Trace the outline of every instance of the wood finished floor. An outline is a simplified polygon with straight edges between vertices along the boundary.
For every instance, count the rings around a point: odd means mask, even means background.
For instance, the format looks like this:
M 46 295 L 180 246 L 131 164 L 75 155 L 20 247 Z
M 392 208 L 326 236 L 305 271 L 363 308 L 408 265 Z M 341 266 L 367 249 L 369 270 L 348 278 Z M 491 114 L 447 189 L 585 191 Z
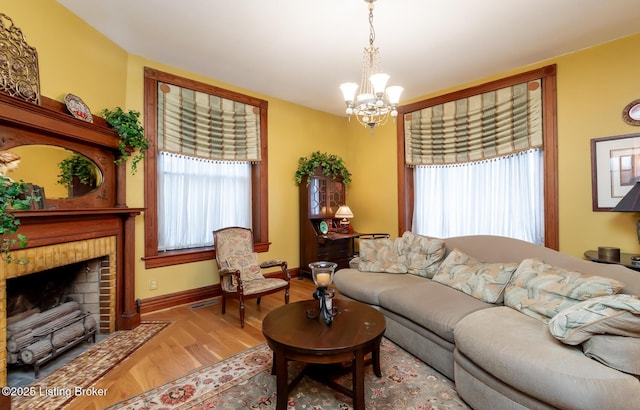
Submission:
M 100 409 L 170 381 L 202 366 L 212 364 L 265 341 L 261 328 L 262 320 L 267 313 L 284 304 L 284 292 L 262 297 L 261 305 L 257 305 L 255 298 L 246 302 L 245 327 L 240 327 L 237 301 L 228 301 L 225 315 L 221 315 L 221 307 L 220 303 L 193 309 L 191 304 L 142 315 L 142 321 L 162 320 L 171 322 L 171 324 L 103 377 L 94 387 L 107 390 L 107 397 L 77 397 L 64 409 Z M 301 280 L 295 278 L 291 280 L 290 302 L 311 299 L 315 286 L 309 278 Z

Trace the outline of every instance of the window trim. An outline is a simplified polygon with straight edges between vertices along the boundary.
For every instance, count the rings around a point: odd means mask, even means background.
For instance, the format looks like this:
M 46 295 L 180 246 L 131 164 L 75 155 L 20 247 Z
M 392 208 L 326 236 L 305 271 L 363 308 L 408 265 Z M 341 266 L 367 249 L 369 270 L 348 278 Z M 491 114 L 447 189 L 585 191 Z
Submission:
M 254 248 L 256 252 L 265 252 L 269 251 L 268 220 L 268 173 L 267 124 L 268 102 L 260 99 L 150 68 L 144 67 L 144 123 L 145 133 L 150 142 L 150 148 L 145 152 L 144 169 L 144 194 L 145 210 L 144 215 L 145 265 L 147 269 L 214 259 L 215 255 L 214 247 L 206 247 L 162 252 L 158 252 L 157 173 L 157 92 L 158 82 L 170 83 L 180 87 L 189 88 L 257 107 L 260 111 L 261 153 L 262 161 L 251 166 L 252 184 L 252 228 L 254 239 Z
M 514 85 L 520 83 L 537 79 L 542 79 L 543 104 L 542 113 L 543 117 L 544 161 L 544 212 L 545 246 L 555 250 L 559 249 L 558 187 L 557 110 L 556 68 L 555 64 L 476 86 L 398 107 L 397 136 L 398 212 L 398 236 L 405 232 L 411 230 L 414 202 L 414 169 L 405 165 L 405 137 L 403 115 L 432 106 Z

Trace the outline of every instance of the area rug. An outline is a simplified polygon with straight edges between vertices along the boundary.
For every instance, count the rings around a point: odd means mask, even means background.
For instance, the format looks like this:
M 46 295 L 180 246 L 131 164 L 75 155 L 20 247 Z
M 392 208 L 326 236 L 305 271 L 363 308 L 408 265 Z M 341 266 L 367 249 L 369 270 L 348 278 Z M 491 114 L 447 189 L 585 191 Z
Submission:
M 109 407 L 110 410 L 174 409 L 276 409 L 276 377 L 271 375 L 272 353 L 265 342 L 215 364 L 203 367 L 185 376 Z M 456 393 L 453 382 L 449 380 L 387 339 L 383 339 L 381 347 L 381 378 L 375 377 L 371 366 L 367 366 L 365 374 L 365 401 L 367 409 L 469 409 Z M 352 409 L 351 399 L 320 383 L 305 376 L 289 394 L 288 409 L 338 409 L 343 410 Z M 353 384 L 349 373 L 333 379 L 337 382 L 350 389 Z M 291 362 L 288 375 L 292 378 L 302 369 L 301 364 Z
M 86 389 L 90 387 L 105 374 L 167 326 L 170 322 L 149 321 L 142 323 L 132 330 L 116 331 L 98 343 L 92 346 L 59 369 L 54 371 L 47 376 L 30 384 L 27 388 L 34 388 L 38 393 L 31 397 L 25 396 L 13 396 L 11 409 L 57 409 L 67 404 L 75 398 L 76 388 Z M 57 389 L 49 394 L 40 394 L 48 389 Z

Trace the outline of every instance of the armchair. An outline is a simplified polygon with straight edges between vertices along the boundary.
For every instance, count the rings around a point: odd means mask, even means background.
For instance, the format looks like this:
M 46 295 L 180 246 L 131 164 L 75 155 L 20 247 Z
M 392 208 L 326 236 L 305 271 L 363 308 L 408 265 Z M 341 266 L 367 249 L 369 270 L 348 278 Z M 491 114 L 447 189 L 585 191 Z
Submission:
M 263 296 L 284 290 L 284 296 L 285 304 L 289 304 L 290 275 L 287 268 L 287 262 L 280 260 L 270 260 L 259 264 L 257 255 L 253 247 L 253 235 L 251 229 L 239 227 L 229 227 L 214 231 L 214 243 L 216 254 L 216 261 L 221 279 L 222 303 L 222 314 L 226 314 L 226 299 L 235 299 L 239 301 L 239 312 L 241 327 L 244 327 L 245 307 L 245 300 L 256 298 L 259 305 L 262 296 Z M 270 268 L 280 266 L 284 279 L 265 277 L 260 270 Z

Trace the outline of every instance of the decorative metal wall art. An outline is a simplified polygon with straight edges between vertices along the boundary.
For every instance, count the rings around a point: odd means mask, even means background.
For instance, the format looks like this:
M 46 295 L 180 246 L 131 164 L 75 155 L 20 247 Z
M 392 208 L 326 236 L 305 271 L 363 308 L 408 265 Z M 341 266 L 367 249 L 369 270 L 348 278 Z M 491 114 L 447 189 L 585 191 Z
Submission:
M 12 20 L 7 15 L 0 13 L 0 91 L 17 98 L 36 104 L 40 105 L 40 95 L 38 61 L 36 49 L 28 44 L 21 30 L 14 25 Z

